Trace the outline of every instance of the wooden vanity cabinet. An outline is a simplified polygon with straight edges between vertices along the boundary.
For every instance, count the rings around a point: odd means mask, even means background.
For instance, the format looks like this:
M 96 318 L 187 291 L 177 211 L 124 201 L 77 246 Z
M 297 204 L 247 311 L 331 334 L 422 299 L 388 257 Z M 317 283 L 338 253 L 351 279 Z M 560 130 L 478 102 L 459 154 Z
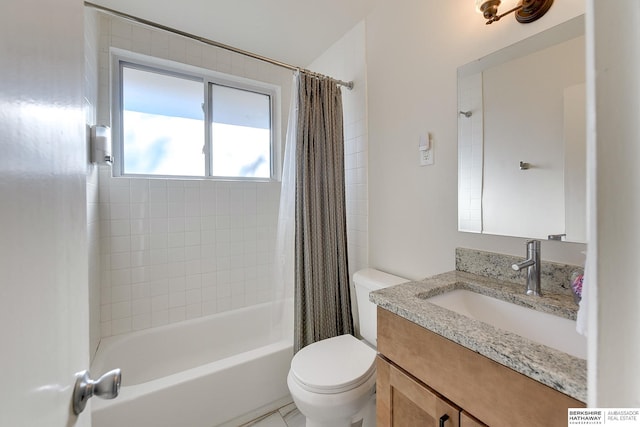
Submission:
M 479 421 L 465 411 L 461 411 L 460 416 L 460 427 L 487 427 L 485 424 Z
M 416 426 L 433 427 L 459 427 L 460 409 L 445 400 L 417 380 L 382 358 L 378 356 L 377 363 L 377 426 L 402 427 Z
M 483 426 L 536 427 L 566 426 L 568 408 L 585 408 L 584 403 L 570 397 L 388 311 L 378 307 L 378 349 L 379 353 L 377 365 L 377 419 L 379 427 L 440 426 L 440 417 L 447 415 L 448 419 L 442 423 L 442 427 L 476 427 Z

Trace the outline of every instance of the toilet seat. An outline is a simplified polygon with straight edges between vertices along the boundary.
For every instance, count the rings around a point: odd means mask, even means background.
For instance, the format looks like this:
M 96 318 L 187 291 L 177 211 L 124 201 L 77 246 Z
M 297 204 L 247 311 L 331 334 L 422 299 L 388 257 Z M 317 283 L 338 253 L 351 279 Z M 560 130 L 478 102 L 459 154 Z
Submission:
M 302 388 L 310 392 L 322 394 L 336 394 L 357 388 L 369 380 L 375 373 L 375 365 L 376 351 L 351 335 L 347 334 L 313 343 L 302 349 L 293 357 L 290 373 L 293 380 Z

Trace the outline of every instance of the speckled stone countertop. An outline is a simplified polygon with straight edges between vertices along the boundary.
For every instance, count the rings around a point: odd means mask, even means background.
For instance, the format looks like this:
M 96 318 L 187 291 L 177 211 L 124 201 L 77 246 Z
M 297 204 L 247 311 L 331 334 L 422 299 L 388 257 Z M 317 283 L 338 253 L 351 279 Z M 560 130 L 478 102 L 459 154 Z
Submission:
M 484 356 L 583 402 L 587 401 L 586 361 L 555 349 L 534 342 L 515 334 L 497 328 L 430 303 L 425 299 L 456 289 L 465 289 L 534 309 L 571 319 L 575 319 L 577 308 L 571 295 L 546 293 L 543 297 L 526 296 L 523 288 L 512 283 L 461 271 L 453 271 L 413 282 L 409 282 L 375 291 L 370 293 L 370 300 L 381 307 Z

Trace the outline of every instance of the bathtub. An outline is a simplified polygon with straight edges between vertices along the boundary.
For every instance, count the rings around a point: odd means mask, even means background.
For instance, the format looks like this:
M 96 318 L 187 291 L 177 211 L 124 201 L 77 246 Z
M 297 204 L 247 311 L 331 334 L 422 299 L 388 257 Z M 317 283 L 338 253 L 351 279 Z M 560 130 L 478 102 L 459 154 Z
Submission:
M 151 427 L 209 427 L 221 425 L 233 425 L 233 421 L 249 417 L 259 409 L 267 411 L 291 400 L 286 381 L 292 355 L 292 332 L 290 327 L 283 328 L 286 332 L 273 333 L 271 304 L 267 303 L 219 314 L 119 336 L 102 339 L 91 367 L 92 377 L 96 378 L 106 371 L 116 368 L 122 369 L 122 382 L 119 396 L 114 400 L 91 399 L 93 427 L 122 426 Z

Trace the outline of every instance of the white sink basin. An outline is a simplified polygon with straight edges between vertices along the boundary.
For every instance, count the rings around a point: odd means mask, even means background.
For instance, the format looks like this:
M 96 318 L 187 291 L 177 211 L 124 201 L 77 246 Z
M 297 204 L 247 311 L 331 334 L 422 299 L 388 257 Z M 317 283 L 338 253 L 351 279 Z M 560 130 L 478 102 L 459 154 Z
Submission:
M 577 333 L 575 321 L 531 309 L 480 294 L 467 290 L 458 289 L 426 299 L 426 301 L 471 318 L 491 325 L 497 328 L 511 332 L 533 341 L 561 351 L 582 359 L 587 359 L 587 349 L 586 338 Z

